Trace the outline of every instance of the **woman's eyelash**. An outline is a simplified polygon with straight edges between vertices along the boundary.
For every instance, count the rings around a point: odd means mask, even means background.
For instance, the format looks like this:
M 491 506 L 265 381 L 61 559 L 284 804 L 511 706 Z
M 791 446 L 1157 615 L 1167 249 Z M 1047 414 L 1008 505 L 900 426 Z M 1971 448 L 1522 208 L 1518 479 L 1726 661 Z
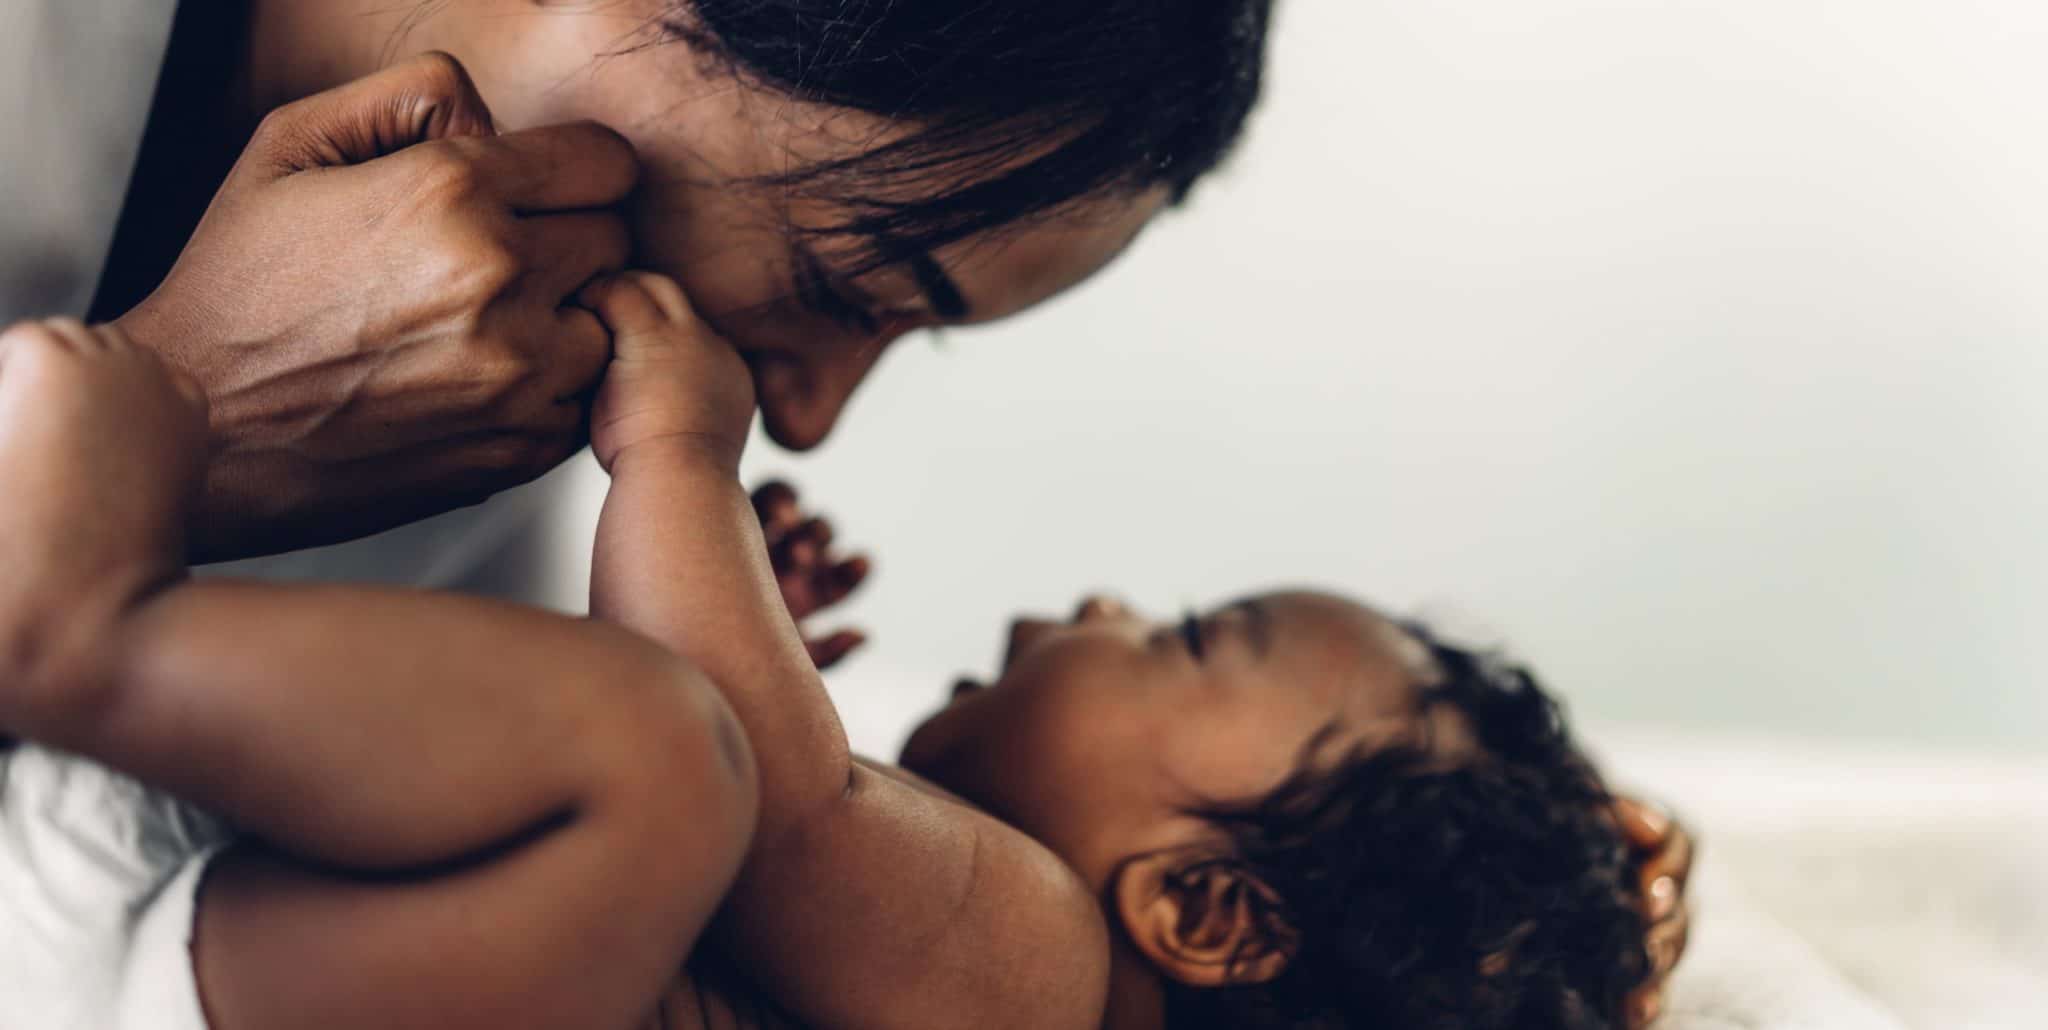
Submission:
M 796 274 L 796 296 L 805 307 L 844 328 L 871 335 L 879 330 L 880 319 L 865 307 L 846 297 L 814 261 L 807 260 L 798 262 Z
M 1188 650 L 1195 659 L 1200 660 L 1205 657 L 1205 651 L 1201 625 L 1197 614 L 1190 612 L 1185 616 L 1181 626 L 1181 633 Z

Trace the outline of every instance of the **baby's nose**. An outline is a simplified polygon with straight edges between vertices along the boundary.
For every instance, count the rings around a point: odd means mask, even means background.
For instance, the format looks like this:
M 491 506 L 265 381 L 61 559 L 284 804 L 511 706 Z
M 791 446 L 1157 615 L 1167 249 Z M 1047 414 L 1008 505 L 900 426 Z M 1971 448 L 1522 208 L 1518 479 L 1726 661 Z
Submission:
M 1127 617 L 1130 613 L 1129 607 L 1119 599 L 1104 595 L 1091 595 L 1083 600 L 1075 616 L 1076 622 L 1087 622 Z

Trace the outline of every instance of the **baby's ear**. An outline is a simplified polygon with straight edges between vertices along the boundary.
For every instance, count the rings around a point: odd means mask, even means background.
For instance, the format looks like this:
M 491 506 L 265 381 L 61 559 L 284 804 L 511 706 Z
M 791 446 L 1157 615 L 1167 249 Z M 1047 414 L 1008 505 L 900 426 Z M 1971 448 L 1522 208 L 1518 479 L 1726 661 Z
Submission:
M 1293 956 L 1299 939 L 1282 914 L 1284 907 L 1275 892 L 1240 863 L 1209 850 L 1178 850 L 1148 854 L 1128 861 L 1118 871 L 1111 889 L 1117 914 L 1133 943 L 1164 977 L 1193 987 L 1208 988 L 1264 983 L 1280 976 Z

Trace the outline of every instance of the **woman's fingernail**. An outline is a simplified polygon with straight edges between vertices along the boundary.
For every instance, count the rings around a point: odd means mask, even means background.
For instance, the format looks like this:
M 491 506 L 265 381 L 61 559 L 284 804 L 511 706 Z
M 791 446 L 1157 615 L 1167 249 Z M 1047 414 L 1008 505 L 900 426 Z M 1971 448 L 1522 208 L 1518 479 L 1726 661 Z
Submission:
M 1634 1022 L 1637 1027 L 1645 1027 L 1656 1020 L 1661 1013 L 1662 1002 L 1659 994 L 1652 992 L 1638 998 L 1635 1003 Z
M 1669 811 L 1655 802 L 1643 801 L 1636 805 L 1636 817 L 1644 829 L 1657 838 L 1667 838 L 1672 828 L 1672 817 Z
M 1679 887 L 1674 877 L 1666 875 L 1658 877 L 1650 883 L 1646 891 L 1646 899 L 1649 916 L 1653 922 L 1660 922 L 1676 911 L 1681 895 Z

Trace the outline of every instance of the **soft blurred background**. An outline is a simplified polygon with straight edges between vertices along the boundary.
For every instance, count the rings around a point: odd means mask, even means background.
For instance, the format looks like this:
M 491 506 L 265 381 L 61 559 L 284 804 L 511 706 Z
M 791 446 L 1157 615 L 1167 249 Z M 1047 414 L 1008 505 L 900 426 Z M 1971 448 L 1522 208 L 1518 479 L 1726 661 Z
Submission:
M 831 677 L 857 745 L 885 757 L 958 672 L 989 674 L 1013 612 L 1067 612 L 1085 590 L 1107 587 L 1165 614 L 1274 584 L 1323 584 L 1512 648 L 1563 695 L 1618 779 L 1674 802 L 1707 841 L 1698 929 L 1669 1025 L 1688 1027 L 2038 1028 L 2048 1004 L 2048 574 L 2048 136 L 2048 7 L 1997 0 L 1431 0 L 1427 3 L 1283 1 L 1268 102 L 1240 159 L 1096 283 L 1017 323 L 900 344 L 825 450 L 802 460 L 757 446 L 752 476 L 785 475 L 879 563 L 873 582 L 838 621 L 871 631 L 873 643 Z M 490 585 L 578 609 L 603 476 L 586 460 L 557 474 L 578 484 L 577 502 Z
M 1327 584 L 1513 647 L 1587 718 L 2037 753 L 2048 729 L 2048 211 L 2048 8 L 1999 0 L 1723 0 L 1642 4 L 1562 0 L 1298 1 L 1281 3 L 1269 98 L 1238 161 L 1094 284 L 1014 324 L 901 342 L 823 452 L 801 460 L 757 445 L 750 467 L 790 478 L 879 564 L 875 580 L 843 617 L 875 637 L 835 678 L 864 744 L 887 752 L 905 727 L 859 716 L 876 698 L 936 699 L 956 672 L 990 670 L 1006 618 L 1021 609 L 1067 612 L 1084 589 L 1110 588 L 1165 614 L 1278 583 Z M 554 592 L 577 605 L 592 506 L 570 520 Z

